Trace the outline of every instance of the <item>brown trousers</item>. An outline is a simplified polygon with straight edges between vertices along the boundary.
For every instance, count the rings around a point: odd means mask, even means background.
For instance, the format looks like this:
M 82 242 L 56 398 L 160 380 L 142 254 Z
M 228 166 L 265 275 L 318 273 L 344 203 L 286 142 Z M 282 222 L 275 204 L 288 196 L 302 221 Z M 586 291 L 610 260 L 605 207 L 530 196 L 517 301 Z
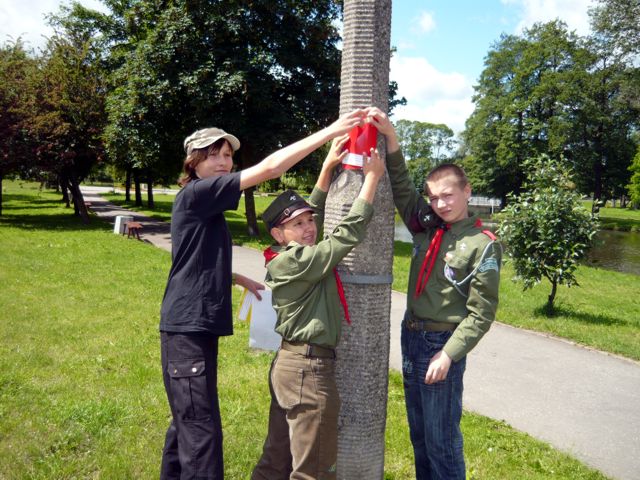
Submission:
M 335 380 L 335 360 L 331 358 L 304 357 L 304 355 L 280 349 L 272 362 L 269 378 L 271 398 L 268 433 L 263 449 L 262 455 L 252 474 L 252 480 L 284 480 L 288 479 L 303 480 L 332 480 L 336 478 L 337 438 L 337 424 L 340 402 Z

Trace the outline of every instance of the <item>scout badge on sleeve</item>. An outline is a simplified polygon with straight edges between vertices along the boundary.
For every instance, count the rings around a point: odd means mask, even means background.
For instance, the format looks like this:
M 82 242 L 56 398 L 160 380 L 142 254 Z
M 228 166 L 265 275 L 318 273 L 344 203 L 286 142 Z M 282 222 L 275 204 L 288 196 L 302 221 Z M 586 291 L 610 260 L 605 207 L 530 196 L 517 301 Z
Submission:
M 355 126 L 349 133 L 349 139 L 345 147 L 349 152 L 342 161 L 343 168 L 348 169 L 362 169 L 364 164 L 364 158 L 363 153 L 369 155 L 372 148 L 376 149 L 377 143 L 377 128 L 371 123 L 366 123 L 362 126 Z

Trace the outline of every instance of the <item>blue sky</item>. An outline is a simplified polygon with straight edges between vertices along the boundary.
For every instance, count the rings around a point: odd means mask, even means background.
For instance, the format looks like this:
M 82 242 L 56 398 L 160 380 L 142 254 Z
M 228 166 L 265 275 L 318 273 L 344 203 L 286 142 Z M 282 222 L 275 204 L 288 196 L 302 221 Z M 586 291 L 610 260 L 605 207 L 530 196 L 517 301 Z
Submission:
M 399 94 L 407 98 L 409 105 L 396 109 L 393 120 L 405 119 L 447 124 L 457 133 L 463 130 L 465 121 L 474 109 L 471 100 L 473 88 L 483 68 L 484 57 L 502 33 L 517 34 L 534 23 L 559 18 L 566 22 L 571 29 L 582 35 L 589 32 L 587 9 L 593 4 L 593 0 L 394 0 L 392 8 L 392 45 L 398 49 L 392 60 L 390 77 L 399 83 Z M 21 36 L 31 47 L 38 48 L 44 44 L 43 37 L 52 33 L 44 22 L 44 14 L 57 11 L 61 2 L 57 0 L 0 0 L 0 41 Z M 101 7 L 99 0 L 80 0 L 83 4 L 95 8 Z
M 407 119 L 446 124 L 457 133 L 463 130 L 465 121 L 473 110 L 472 102 L 473 88 L 483 69 L 486 54 L 503 33 L 518 34 L 535 23 L 559 18 L 580 35 L 589 33 L 588 8 L 594 4 L 592 0 L 400 0 L 393 1 L 391 43 L 398 49 L 391 62 L 391 79 L 398 82 L 399 94 L 407 98 L 409 104 L 396 110 L 393 119 Z

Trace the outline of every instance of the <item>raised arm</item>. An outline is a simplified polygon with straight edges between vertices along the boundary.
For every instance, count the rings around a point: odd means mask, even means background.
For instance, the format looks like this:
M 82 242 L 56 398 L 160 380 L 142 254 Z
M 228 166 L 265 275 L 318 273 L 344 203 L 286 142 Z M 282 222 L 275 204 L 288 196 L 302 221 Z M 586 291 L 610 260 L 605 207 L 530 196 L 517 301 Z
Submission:
M 348 133 L 334 138 L 328 154 L 323 163 L 322 168 L 315 185 L 316 187 L 324 192 L 328 192 L 331 182 L 332 174 L 336 166 L 340 164 L 348 152 L 344 148 L 349 138 Z
M 270 179 L 279 177 L 295 164 L 322 145 L 335 137 L 348 132 L 354 127 L 361 124 L 366 110 L 356 110 L 343 116 L 327 127 L 301 140 L 279 150 L 270 155 L 256 165 L 240 172 L 240 189 L 243 190 Z
M 424 217 L 426 213 L 431 213 L 431 209 L 416 189 L 409 175 L 400 147 L 395 130 L 387 115 L 377 108 L 373 107 L 368 110 L 368 117 L 381 134 L 385 135 L 387 146 L 387 170 L 389 174 L 394 202 L 405 224 L 412 233 L 424 230 L 426 221 Z

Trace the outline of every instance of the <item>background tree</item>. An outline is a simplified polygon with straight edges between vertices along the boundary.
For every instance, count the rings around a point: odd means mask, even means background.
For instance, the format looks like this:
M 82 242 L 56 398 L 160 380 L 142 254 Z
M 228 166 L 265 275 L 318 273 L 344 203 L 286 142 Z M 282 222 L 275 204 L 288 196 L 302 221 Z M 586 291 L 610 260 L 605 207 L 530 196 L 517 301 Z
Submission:
M 29 55 L 20 39 L 13 42 L 7 42 L 0 47 L 0 216 L 2 212 L 2 181 L 8 174 L 27 174 L 31 166 L 31 154 L 29 148 L 29 141 L 24 120 L 28 117 L 30 100 L 34 94 L 34 79 L 38 69 L 37 61 Z
M 453 131 L 447 126 L 443 124 L 435 124 L 424 122 L 406 120 L 402 119 L 396 122 L 395 126 L 403 153 L 406 152 L 408 171 L 417 190 L 422 193 L 426 176 L 431 169 L 439 164 L 451 158 L 457 146 Z
M 30 116 L 26 121 L 29 136 L 33 138 L 35 143 L 34 157 L 35 163 L 41 172 L 53 176 L 65 192 L 69 191 L 74 204 L 74 212 L 88 222 L 88 217 L 79 184 L 89 173 L 91 169 L 102 157 L 103 151 L 101 137 L 105 122 L 104 103 L 104 72 L 96 60 L 98 56 L 91 39 L 71 32 L 58 33 L 49 39 L 43 56 L 37 93 L 30 108 Z
M 616 45 L 618 52 L 623 56 L 631 59 L 640 52 L 640 22 L 637 21 L 640 17 L 640 3 L 636 0 L 597 0 L 597 5 L 590 9 L 589 13 L 592 20 L 592 26 L 596 32 L 603 34 L 612 44 Z
M 121 161 L 129 161 L 152 182 L 162 175 L 165 179 L 176 178 L 183 159 L 182 140 L 194 130 L 206 126 L 217 125 L 239 136 L 243 146 L 235 157 L 240 169 L 246 168 L 278 148 L 292 142 L 325 125 L 335 118 L 338 105 L 338 87 L 340 52 L 337 47 L 339 36 L 334 25 L 340 14 L 340 5 L 334 1 L 275 1 L 271 0 L 215 2 L 177 0 L 159 11 L 154 11 L 155 1 L 145 0 L 130 8 L 140 10 L 140 16 L 125 15 L 132 23 L 140 19 L 139 38 L 114 76 L 119 80 L 108 101 L 110 125 L 106 135 L 109 151 L 117 154 Z M 258 233 L 252 191 L 246 191 L 245 198 L 250 234 Z M 303 169 L 311 163 L 303 163 L 298 168 Z
M 633 208 L 636 209 L 640 208 L 640 148 L 638 150 L 629 169 L 632 174 L 630 182 L 627 187 L 631 202 Z
M 540 282 L 542 278 L 547 278 L 551 283 L 552 287 L 546 306 L 546 312 L 552 314 L 558 285 L 564 284 L 568 286 L 577 285 L 574 274 L 579 262 L 585 255 L 597 230 L 597 220 L 583 206 L 569 170 L 563 162 L 542 155 L 537 158 L 525 161 L 527 175 L 521 195 L 510 195 L 509 204 L 499 215 L 499 224 L 498 233 L 507 246 L 507 253 L 513 263 L 517 278 L 523 281 L 525 290 Z
M 557 159 L 564 158 L 578 171 L 577 181 L 583 193 L 593 192 L 596 201 L 615 190 L 613 183 L 618 186 L 626 184 L 624 173 L 635 149 L 629 135 L 636 128 L 637 114 L 624 99 L 622 84 L 625 69 L 596 38 L 583 39 L 568 31 L 561 21 L 535 25 L 524 33 L 523 37 L 503 36 L 489 53 L 474 98 L 476 109 L 467 121 L 463 137 L 469 154 L 463 162 L 477 190 L 505 198 L 508 192 L 518 192 L 524 178 L 523 163 L 525 159 L 545 153 Z

